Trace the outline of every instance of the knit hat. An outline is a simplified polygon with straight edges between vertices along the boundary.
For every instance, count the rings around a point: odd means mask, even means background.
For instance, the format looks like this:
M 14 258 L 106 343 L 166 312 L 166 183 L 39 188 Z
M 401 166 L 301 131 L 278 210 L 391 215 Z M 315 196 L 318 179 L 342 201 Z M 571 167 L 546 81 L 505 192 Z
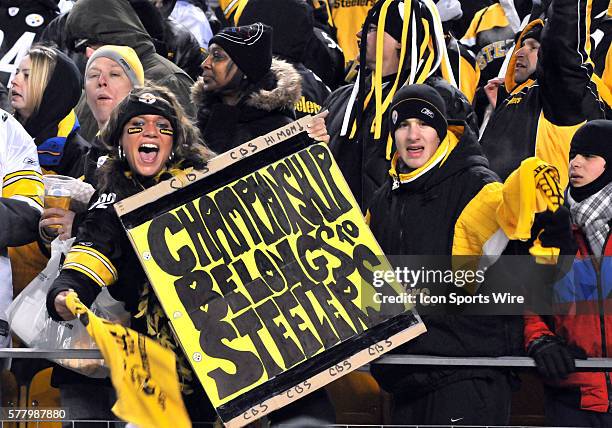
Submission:
M 238 67 L 247 77 L 249 81 L 254 83 L 259 81 L 267 74 L 270 69 L 272 61 L 272 28 L 259 22 L 251 25 L 236 27 L 228 27 L 223 29 L 209 40 L 209 46 L 216 44 L 223 48 Z
M 540 25 L 535 25 L 525 33 L 522 37 L 522 41 L 523 41 L 529 38 L 534 39 L 539 42 L 540 40 L 541 34 L 543 27 Z
M 390 5 L 386 12 L 384 31 L 393 37 L 397 41 L 401 43 L 402 37 L 404 2 L 402 1 L 394 1 L 394 4 Z M 368 14 L 368 22 L 377 23 L 384 1 L 378 1 L 371 9 Z
M 441 21 L 444 22 L 460 19 L 463 14 L 461 3 L 457 0 L 439 0 L 435 3 L 439 13 Z
M 448 126 L 446 116 L 446 107 L 442 98 L 436 90 L 427 85 L 419 84 L 414 84 L 403 87 L 397 92 L 393 98 L 389 114 L 389 127 L 393 139 L 395 132 L 403 120 L 413 118 L 419 119 L 429 126 L 435 129 L 441 142 L 446 136 Z
M 312 12 L 304 0 L 243 0 L 244 6 L 240 14 L 235 14 L 236 25 L 246 25 L 260 22 L 273 28 L 274 36 L 272 43 L 272 54 L 282 56 L 296 62 L 302 62 L 305 50 L 312 37 L 314 24 Z
M 578 129 L 571 140 L 570 153 L 569 160 L 573 159 L 577 154 L 586 155 L 596 155 L 602 157 L 606 163 L 604 171 L 601 175 L 592 182 L 584 186 L 578 187 L 573 187 L 570 181 L 570 194 L 575 201 L 579 202 L 600 191 L 604 187 L 612 181 L 612 121 L 600 119 L 588 122 Z
M 106 143 L 112 146 L 118 146 L 125 124 L 131 119 L 136 116 L 145 115 L 159 115 L 164 117 L 171 123 L 174 134 L 180 131 L 177 114 L 171 102 L 167 99 L 158 91 L 152 88 L 138 88 L 132 91 L 116 108 L 117 120 L 115 128 L 111 131 L 107 139 Z M 175 142 L 177 138 L 175 135 Z
M 143 67 L 136 53 L 131 47 L 114 45 L 104 45 L 96 50 L 88 60 L 85 71 L 86 76 L 90 67 L 95 60 L 100 57 L 105 57 L 114 61 L 122 67 L 131 82 L 133 87 L 144 85 L 144 72 Z

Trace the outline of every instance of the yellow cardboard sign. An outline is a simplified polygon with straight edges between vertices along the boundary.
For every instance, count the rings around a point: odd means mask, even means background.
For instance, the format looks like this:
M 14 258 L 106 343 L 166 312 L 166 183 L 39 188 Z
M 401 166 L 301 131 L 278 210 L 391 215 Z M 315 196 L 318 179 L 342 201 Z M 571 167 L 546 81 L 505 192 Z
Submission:
M 326 145 L 316 144 L 211 191 L 127 230 L 155 291 L 187 356 L 213 405 L 218 408 L 290 370 L 296 370 L 306 361 L 326 353 L 347 340 L 363 334 L 373 327 L 411 309 L 408 305 L 376 303 L 373 294 L 398 295 L 403 291 L 398 283 L 372 286 L 373 270 L 391 270 Z M 366 360 L 376 359 L 378 352 L 370 352 Z

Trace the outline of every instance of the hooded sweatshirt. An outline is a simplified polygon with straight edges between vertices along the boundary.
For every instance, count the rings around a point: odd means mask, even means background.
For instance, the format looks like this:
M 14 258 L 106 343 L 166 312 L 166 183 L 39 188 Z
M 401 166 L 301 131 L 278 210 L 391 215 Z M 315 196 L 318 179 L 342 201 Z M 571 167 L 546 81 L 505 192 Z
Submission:
M 578 1 L 578 8 L 575 0 L 557 0 L 552 3 L 549 17 L 541 35 L 536 73 L 521 84 L 514 81 L 514 73 L 517 59 L 515 53 L 520 47 L 526 33 L 534 27 L 545 25 L 538 19 L 528 24 L 519 37 L 505 76 L 505 87 L 509 95 L 497 106 L 480 140 L 491 167 L 503 180 L 519 166 L 521 161 L 534 155 L 559 169 L 562 187 L 567 186 L 569 146 L 572 136 L 585 120 L 603 118 L 604 113 L 603 106 L 599 99 L 595 85 L 591 80 L 593 66 L 586 62 L 591 47 L 588 32 L 590 18 L 587 12 L 587 1 Z
M 102 44 L 127 45 L 135 50 L 144 68 L 145 78 L 156 84 L 168 87 L 175 96 L 188 115 L 193 116 L 193 109 L 189 98 L 190 88 L 193 83 L 192 79 L 176 65 L 156 53 L 155 48 L 150 36 L 145 29 L 131 5 L 127 0 L 79 0 L 69 12 L 65 29 L 68 46 L 74 46 L 75 42 L 85 39 Z M 80 120 L 84 135 L 93 137 L 97 131 L 97 126 L 83 96 L 76 111 Z
M 44 171 L 50 171 L 57 174 L 70 176 L 78 178 L 84 174 L 84 156 L 90 146 L 78 133 L 80 126 L 73 109 L 78 102 L 82 91 L 82 78 L 75 64 L 64 54 L 58 51 L 57 62 L 43 95 L 39 109 L 25 122 L 24 127 L 29 134 L 33 137 L 38 149 L 40 164 Z

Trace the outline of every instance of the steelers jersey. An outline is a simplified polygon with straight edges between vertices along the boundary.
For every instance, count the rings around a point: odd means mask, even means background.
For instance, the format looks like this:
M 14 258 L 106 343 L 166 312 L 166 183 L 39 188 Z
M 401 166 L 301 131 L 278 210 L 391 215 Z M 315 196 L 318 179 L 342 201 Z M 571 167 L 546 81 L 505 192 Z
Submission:
M 25 242 L 37 240 L 32 230 L 37 230 L 38 218 L 43 206 L 43 185 L 36 147 L 32 139 L 21 125 L 7 112 L 0 110 L 0 175 L 2 179 L 2 198 L 0 198 L 0 220 L 5 228 L 11 228 L 2 232 L 2 242 L 0 246 L 0 320 L 6 320 L 6 310 L 12 301 L 13 294 L 11 268 L 6 247 Z M 9 336 L 4 334 L 4 322 L 0 322 L 0 348 L 8 345 Z

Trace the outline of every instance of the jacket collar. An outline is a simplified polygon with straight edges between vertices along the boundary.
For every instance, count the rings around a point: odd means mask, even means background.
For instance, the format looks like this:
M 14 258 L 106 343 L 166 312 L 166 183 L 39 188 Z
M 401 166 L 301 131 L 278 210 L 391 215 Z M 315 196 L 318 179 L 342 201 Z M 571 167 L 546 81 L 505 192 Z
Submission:
M 275 75 L 277 82 L 275 87 L 270 90 L 260 89 L 248 95 L 244 103 L 246 106 L 265 111 L 272 111 L 282 109 L 287 109 L 292 110 L 295 103 L 301 98 L 301 78 L 299 74 L 292 65 L 285 61 L 274 58 L 272 62 L 271 70 Z M 199 78 L 192 90 L 191 97 L 193 102 L 198 108 L 209 107 L 212 96 L 204 90 L 204 84 L 202 78 Z
M 398 169 L 399 155 L 396 151 L 391 161 L 391 166 L 389 173 L 393 180 L 393 184 L 392 189 L 396 189 L 400 187 L 400 185 L 407 184 L 415 181 L 426 174 L 437 166 L 441 167 L 448 158 L 459 142 L 459 140 L 453 132 L 448 132 L 446 137 L 440 144 L 433 156 L 421 167 L 408 173 L 401 173 Z

